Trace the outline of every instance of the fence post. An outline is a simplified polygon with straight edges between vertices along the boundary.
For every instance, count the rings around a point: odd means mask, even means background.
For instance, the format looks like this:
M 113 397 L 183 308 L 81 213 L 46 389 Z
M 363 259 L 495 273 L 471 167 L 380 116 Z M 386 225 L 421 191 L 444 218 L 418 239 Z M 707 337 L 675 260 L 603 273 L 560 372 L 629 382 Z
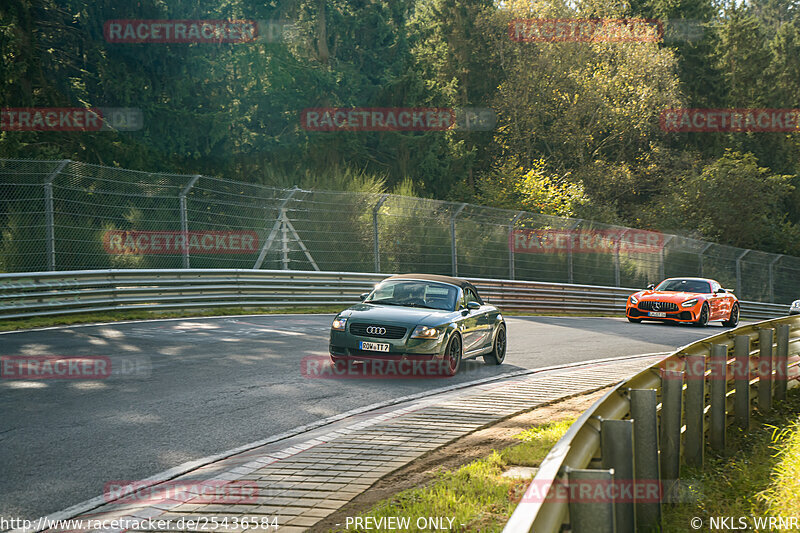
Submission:
M 631 494 L 630 502 L 622 498 L 614 503 L 616 531 L 620 533 L 634 533 L 636 529 L 636 520 L 633 493 L 634 465 L 633 420 L 601 420 L 601 440 L 602 468 L 614 470 L 614 482 L 617 494 Z
M 705 413 L 705 382 L 706 358 L 701 355 L 686 356 L 686 385 L 685 414 L 686 422 L 684 458 L 687 465 L 694 467 L 703 467 L 704 461 L 705 429 L 704 425 Z
M 188 230 L 187 195 L 201 175 L 194 175 L 187 185 L 181 192 L 179 196 L 180 208 L 180 214 L 181 230 L 183 238 L 182 263 L 182 267 L 186 269 L 190 268 L 189 245 Z
M 674 493 L 674 486 L 679 478 L 680 462 L 681 416 L 683 377 L 683 371 L 662 371 L 662 405 L 660 434 L 661 450 L 661 472 L 665 485 L 665 493 L 671 501 Z
M 775 304 L 774 276 L 774 266 L 783 256 L 783 254 L 779 254 L 770 262 L 768 270 L 769 276 L 769 301 Z
M 259 255 L 252 268 L 256 270 L 260 269 L 265 259 L 266 255 L 272 244 L 280 228 L 286 229 L 285 227 L 286 211 L 285 207 L 293 197 L 300 189 L 296 187 L 289 190 L 287 195 L 282 201 L 279 207 L 279 215 L 268 236 L 261 248 Z
M 622 239 L 629 230 L 625 228 L 619 236 L 619 239 L 615 247 L 614 252 L 614 265 L 615 287 L 621 287 L 620 264 L 620 254 L 619 250 L 622 243 Z
M 771 410 L 772 406 L 772 354 L 773 330 L 767 328 L 759 330 L 759 346 L 758 375 L 759 379 L 758 386 L 758 403 L 759 409 L 763 412 L 767 412 Z
M 698 255 L 699 257 L 699 276 L 702 277 L 704 276 L 704 253 L 714 244 L 712 243 L 707 243 L 705 247 L 700 251 Z
M 712 449 L 719 452 L 724 451 L 726 439 L 726 400 L 727 378 L 727 345 L 713 344 L 711 348 L 710 361 L 710 373 L 709 378 L 711 382 L 710 406 L 710 444 Z
M 452 273 L 453 277 L 458 276 L 457 255 L 456 234 L 456 219 L 461 212 L 467 205 L 466 203 L 462 203 L 451 217 L 450 220 L 451 244 L 451 257 Z
M 632 389 L 630 393 L 631 416 L 633 423 L 634 453 L 634 480 L 637 485 L 644 481 L 645 487 L 644 491 L 635 490 L 638 495 L 643 491 L 646 496 L 645 501 L 636 501 L 636 524 L 638 529 L 642 531 L 660 531 L 661 517 L 661 489 L 658 456 L 657 397 L 655 389 Z M 650 499 L 653 493 L 652 487 L 655 487 L 658 499 L 654 502 Z
M 614 501 L 606 501 L 602 498 L 596 498 L 600 501 L 575 501 L 570 496 L 569 507 L 570 526 L 573 533 L 616 533 L 615 522 Z M 566 474 L 569 494 L 580 495 L 581 484 L 585 484 L 593 489 L 600 485 L 610 488 L 614 478 L 614 470 L 572 469 L 567 467 Z M 610 489 L 596 492 L 611 494 Z M 579 490 L 573 491 L 572 486 L 578 486 Z
M 46 179 L 44 183 L 45 215 L 46 240 L 47 260 L 47 270 L 52 271 L 56 270 L 55 255 L 54 217 L 53 181 L 70 161 L 68 158 L 60 161 L 56 168 Z
M 787 391 L 788 371 L 788 350 L 790 331 L 790 327 L 787 323 L 777 326 L 776 364 L 775 381 L 775 399 L 779 401 L 785 400 Z
M 752 250 L 748 249 L 742 252 L 736 259 L 736 292 L 740 298 L 744 298 L 742 285 L 741 260 Z
M 516 223 L 521 217 L 526 212 L 522 211 L 519 211 L 512 220 L 509 224 L 508 229 L 509 236 L 508 240 L 509 244 L 509 279 L 514 280 L 515 278 L 515 242 L 513 238 L 513 233 L 514 227 Z
M 660 251 L 659 273 L 660 277 L 658 278 L 663 280 L 666 276 L 665 270 L 666 250 L 667 246 L 675 237 L 675 235 L 669 235 L 664 241 Z
M 379 233 L 378 220 L 378 212 L 388 197 L 388 194 L 383 194 L 377 203 L 374 207 L 372 212 L 373 218 L 374 251 L 374 272 L 379 273 L 381 268 L 380 263 Z
M 734 339 L 734 376 L 735 384 L 734 407 L 734 417 L 736 425 L 745 431 L 749 431 L 750 405 L 750 339 L 749 335 L 736 335 Z

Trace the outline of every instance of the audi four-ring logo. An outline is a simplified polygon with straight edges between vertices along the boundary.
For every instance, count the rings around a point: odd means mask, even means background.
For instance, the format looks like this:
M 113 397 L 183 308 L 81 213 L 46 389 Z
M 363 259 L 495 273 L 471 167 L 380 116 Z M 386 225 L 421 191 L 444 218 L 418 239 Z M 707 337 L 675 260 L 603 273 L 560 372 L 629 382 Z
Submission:
M 371 326 L 366 329 L 366 333 L 373 335 L 385 335 L 386 333 L 386 328 L 374 326 Z

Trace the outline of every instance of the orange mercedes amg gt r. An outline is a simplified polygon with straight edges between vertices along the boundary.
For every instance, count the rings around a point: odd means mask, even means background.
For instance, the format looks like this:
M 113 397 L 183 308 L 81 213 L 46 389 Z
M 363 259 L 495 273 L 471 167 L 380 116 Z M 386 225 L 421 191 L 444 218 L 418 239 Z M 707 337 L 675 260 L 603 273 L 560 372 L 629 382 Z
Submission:
M 656 286 L 650 284 L 646 290 L 635 293 L 628 298 L 626 309 L 626 316 L 630 322 L 639 323 L 645 320 L 679 323 L 690 323 L 703 327 L 711 321 L 722 321 L 724 327 L 735 327 L 739 321 L 740 309 L 738 300 L 731 290 L 725 289 L 715 280 L 704 278 L 668 278 Z

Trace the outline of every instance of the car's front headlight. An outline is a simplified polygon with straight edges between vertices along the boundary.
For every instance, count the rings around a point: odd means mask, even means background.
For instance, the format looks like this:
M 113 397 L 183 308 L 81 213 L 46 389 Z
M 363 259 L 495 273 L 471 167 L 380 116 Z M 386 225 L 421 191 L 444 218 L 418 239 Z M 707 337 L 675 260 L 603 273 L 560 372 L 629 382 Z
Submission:
M 800 300 L 793 301 L 792 308 L 800 308 Z
M 437 339 L 441 331 L 437 328 L 430 327 L 421 325 L 416 327 L 412 333 L 411 338 L 422 339 Z
M 638 299 L 634 296 L 632 295 L 630 298 L 630 300 L 631 304 L 636 305 L 638 303 Z
M 344 331 L 347 322 L 347 318 L 345 317 L 336 317 L 333 322 L 331 326 L 333 330 L 342 331 Z
M 691 307 L 697 304 L 699 299 L 695 298 L 694 298 L 681 303 L 682 308 L 683 307 Z

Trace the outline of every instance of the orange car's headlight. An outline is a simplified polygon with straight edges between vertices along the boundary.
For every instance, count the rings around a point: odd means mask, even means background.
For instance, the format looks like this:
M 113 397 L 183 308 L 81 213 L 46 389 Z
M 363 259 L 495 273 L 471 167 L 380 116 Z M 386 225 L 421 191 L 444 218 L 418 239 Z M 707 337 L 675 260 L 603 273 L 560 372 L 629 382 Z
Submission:
M 694 298 L 681 303 L 682 308 L 683 307 L 692 307 L 698 303 L 698 299 Z

